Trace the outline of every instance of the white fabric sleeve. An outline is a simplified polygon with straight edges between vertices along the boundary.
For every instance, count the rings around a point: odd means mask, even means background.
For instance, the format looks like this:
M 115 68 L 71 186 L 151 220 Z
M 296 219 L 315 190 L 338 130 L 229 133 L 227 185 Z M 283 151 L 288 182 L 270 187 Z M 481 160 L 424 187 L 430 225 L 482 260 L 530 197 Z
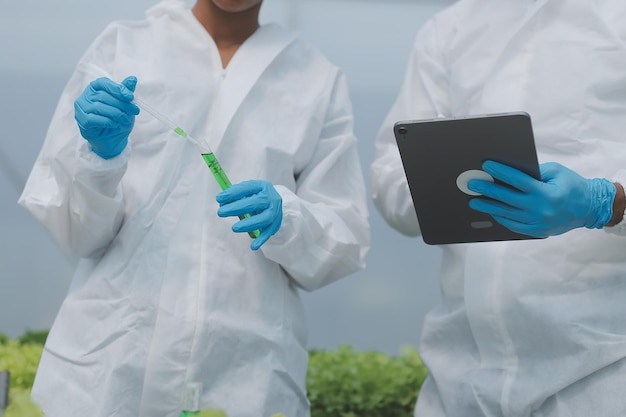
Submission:
M 283 200 L 283 218 L 280 230 L 260 248 L 267 258 L 278 263 L 295 281 L 298 286 L 308 291 L 314 290 L 364 268 L 366 255 L 369 249 L 370 235 L 365 185 L 353 130 L 353 114 L 345 78 L 342 73 L 337 78 L 324 125 L 315 151 L 306 168 L 298 175 L 296 193 L 283 186 L 275 186 Z
M 420 229 L 393 131 L 394 124 L 399 121 L 428 118 L 449 114 L 449 100 L 446 89 L 448 84 L 447 74 L 443 65 L 444 60 L 436 33 L 436 23 L 432 19 L 418 33 L 410 56 L 402 86 L 396 100 L 383 123 L 376 140 L 376 151 L 375 158 L 370 168 L 370 180 L 373 202 L 380 213 L 391 227 L 406 235 L 415 236 L 420 234 Z
M 123 217 L 124 198 L 120 181 L 126 170 L 129 152 L 128 148 L 117 157 L 107 160 L 101 158 L 91 151 L 88 142 L 82 138 L 74 118 L 74 101 L 82 92 L 88 83 L 101 75 L 91 71 L 96 66 L 85 63 L 94 47 L 92 45 L 79 64 L 62 93 L 48 130 L 41 150 L 32 169 L 18 203 L 29 211 L 50 233 L 64 251 L 75 257 L 86 257 L 96 255 L 99 250 L 107 246 L 119 230 Z

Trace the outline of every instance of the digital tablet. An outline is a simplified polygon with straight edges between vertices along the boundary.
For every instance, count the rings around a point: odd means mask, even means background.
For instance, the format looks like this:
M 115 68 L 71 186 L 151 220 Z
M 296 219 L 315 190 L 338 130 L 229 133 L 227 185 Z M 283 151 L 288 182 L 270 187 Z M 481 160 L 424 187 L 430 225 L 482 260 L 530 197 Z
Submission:
M 394 133 L 424 241 L 430 245 L 528 239 L 533 237 L 513 232 L 496 222 L 490 215 L 469 208 L 469 200 L 478 196 L 467 188 L 467 182 L 473 178 L 493 179 L 481 169 L 484 160 L 493 160 L 516 168 L 540 180 L 538 164 L 531 120 L 526 112 L 447 118 L 443 117 L 425 120 L 399 121 L 394 126 Z

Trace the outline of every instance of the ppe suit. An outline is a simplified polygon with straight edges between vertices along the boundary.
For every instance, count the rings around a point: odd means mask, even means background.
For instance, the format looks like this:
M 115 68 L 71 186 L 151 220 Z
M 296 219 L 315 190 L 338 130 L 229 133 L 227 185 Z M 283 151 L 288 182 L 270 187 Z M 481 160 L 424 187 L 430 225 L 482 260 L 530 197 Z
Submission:
M 62 94 L 42 149 L 19 201 L 48 230 L 65 250 L 81 259 L 74 278 L 49 335 L 33 389 L 33 398 L 48 416 L 139 417 L 178 415 L 186 382 L 203 382 L 200 407 L 222 409 L 231 417 L 259 417 L 281 412 L 290 417 L 309 416 L 305 387 L 307 364 L 307 327 L 298 289 L 312 291 L 362 268 L 370 242 L 365 187 L 353 133 L 353 116 L 344 75 L 315 49 L 274 25 L 262 25 L 240 48 L 224 70 L 215 43 L 183 2 L 167 1 L 150 8 L 144 21 L 111 23 L 86 51 Z M 230 231 L 237 218 L 219 218 L 216 196 L 221 190 L 195 147 L 145 112 L 138 114 L 126 148 L 115 158 L 103 159 L 90 150 L 73 119 L 73 103 L 89 82 L 104 75 L 118 81 L 131 74 L 138 76 L 135 93 L 198 139 L 206 139 L 233 183 L 251 179 L 270 180 L 283 200 L 281 229 L 257 251 L 251 251 L 249 234 Z
M 417 401 L 416 417 L 577 417 L 626 415 L 626 398 L 623 394 L 626 369 L 626 241 L 622 224 L 602 230 L 576 229 L 565 234 L 540 240 L 444 245 L 440 279 L 442 303 L 425 317 L 419 351 L 430 372 Z M 625 184 L 626 149 L 623 124 L 626 119 L 626 30 L 623 23 L 626 15 L 626 3 L 618 0 L 577 1 L 573 0 L 461 0 L 432 18 L 418 33 L 400 93 L 380 131 L 371 172 L 372 193 L 377 208 L 394 228 L 408 235 L 418 235 L 420 231 L 392 130 L 393 123 L 401 120 L 526 110 L 532 117 L 539 162 L 558 161 L 587 178 L 604 177 Z

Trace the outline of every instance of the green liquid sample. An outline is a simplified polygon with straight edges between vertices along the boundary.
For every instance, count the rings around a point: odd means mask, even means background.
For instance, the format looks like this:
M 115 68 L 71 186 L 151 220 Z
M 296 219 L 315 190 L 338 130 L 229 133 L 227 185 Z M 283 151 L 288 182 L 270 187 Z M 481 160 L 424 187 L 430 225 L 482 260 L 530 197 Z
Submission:
M 213 153 L 208 153 L 204 154 L 201 154 L 206 164 L 214 176 L 219 185 L 222 190 L 226 190 L 228 188 L 232 185 L 226 174 L 217 160 Z M 252 239 L 257 238 L 260 234 L 260 230 L 256 230 L 248 233 Z M 240 219 L 250 218 L 249 214 L 239 216 Z
M 205 162 L 214 176 L 216 180 L 220 186 L 222 190 L 226 190 L 228 188 L 232 185 L 221 166 L 212 152 L 205 154 L 201 154 Z

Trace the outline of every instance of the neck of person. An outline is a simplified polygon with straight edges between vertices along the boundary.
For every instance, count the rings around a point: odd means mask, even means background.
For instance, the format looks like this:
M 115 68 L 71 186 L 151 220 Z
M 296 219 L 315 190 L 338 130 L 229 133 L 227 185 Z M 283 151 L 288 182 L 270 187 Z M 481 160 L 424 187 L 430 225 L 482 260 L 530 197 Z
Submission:
M 226 68 L 235 53 L 238 49 L 259 27 L 259 15 L 261 3 L 245 11 L 233 13 L 221 10 L 210 0 L 208 1 L 198 1 L 192 9 L 194 15 L 211 36 L 215 43 L 221 56 L 223 68 Z

